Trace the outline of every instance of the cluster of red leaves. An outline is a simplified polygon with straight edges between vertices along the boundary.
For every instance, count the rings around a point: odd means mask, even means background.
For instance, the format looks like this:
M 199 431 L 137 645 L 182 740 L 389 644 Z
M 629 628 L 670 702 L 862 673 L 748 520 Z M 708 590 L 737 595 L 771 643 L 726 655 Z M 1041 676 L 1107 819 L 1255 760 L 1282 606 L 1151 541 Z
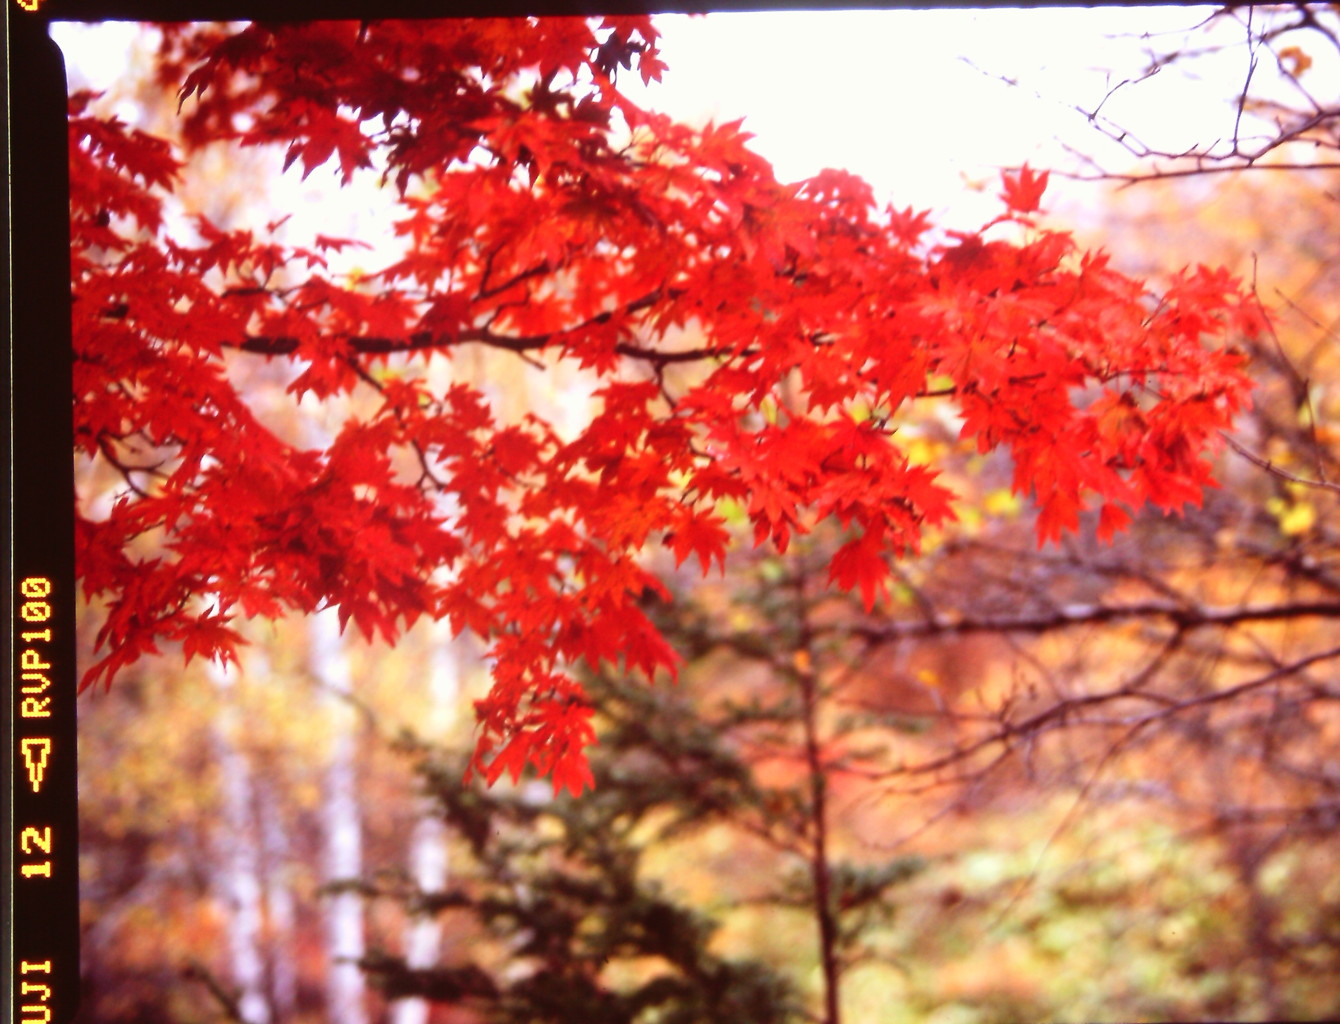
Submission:
M 736 123 L 693 129 L 637 107 L 616 89 L 621 68 L 658 80 L 663 69 L 650 19 L 634 18 L 164 27 L 158 78 L 181 93 L 181 156 L 164 141 L 87 114 L 87 95 L 70 102 L 76 444 L 121 470 L 128 487 L 105 517 L 79 519 L 77 557 L 84 589 L 108 608 L 87 687 L 169 640 L 191 654 L 235 658 L 234 618 L 336 606 L 364 632 L 391 640 L 421 615 L 447 619 L 490 643 L 494 686 L 479 705 L 478 767 L 490 781 L 531 766 L 576 793 L 591 782 L 582 750 L 593 740 L 591 705 L 566 667 L 581 661 L 674 672 L 676 656 L 639 608 L 645 592 L 664 593 L 640 556 L 655 543 L 707 569 L 727 556 L 724 498 L 746 510 L 756 538 L 784 550 L 791 536 L 833 516 L 851 538 L 832 558 L 831 578 L 873 606 L 886 588 L 890 558 L 917 548 L 922 529 L 951 518 L 950 493 L 902 452 L 894 435 L 898 410 L 914 400 L 952 402 L 982 451 L 1006 445 L 1014 456 L 1016 490 L 1036 495 L 1039 542 L 1076 528 L 1086 502 L 1101 501 L 1099 535 L 1108 536 L 1146 502 L 1176 510 L 1211 482 L 1202 453 L 1248 399 L 1239 357 L 1211 343 L 1258 324 L 1236 282 L 1205 268 L 1184 272 L 1160 298 L 1059 234 L 1031 224 L 1047 179 L 1026 169 L 1005 177 L 1005 213 L 981 232 L 934 244 L 925 214 L 879 208 L 862 180 L 833 170 L 794 185 L 779 183 Z M 304 175 L 334 159 L 344 180 L 371 167 L 401 190 L 403 257 L 354 284 L 327 273 L 323 251 L 346 242 L 318 237 L 313 249 L 288 248 L 198 220 L 196 245 L 169 236 L 161 205 L 198 145 L 280 145 Z M 571 360 L 602 378 L 600 413 L 567 443 L 540 419 L 501 423 L 480 391 L 459 382 L 440 395 L 410 377 L 379 382 L 372 365 L 395 354 L 448 353 L 467 344 Z M 291 391 L 324 397 L 371 386 L 380 389 L 378 412 L 349 422 L 325 450 L 297 450 L 263 427 L 224 372 L 244 352 L 304 366 Z M 1021 244 L 984 237 L 1007 222 L 1030 229 Z M 134 448 L 158 453 L 154 467 L 130 464 Z

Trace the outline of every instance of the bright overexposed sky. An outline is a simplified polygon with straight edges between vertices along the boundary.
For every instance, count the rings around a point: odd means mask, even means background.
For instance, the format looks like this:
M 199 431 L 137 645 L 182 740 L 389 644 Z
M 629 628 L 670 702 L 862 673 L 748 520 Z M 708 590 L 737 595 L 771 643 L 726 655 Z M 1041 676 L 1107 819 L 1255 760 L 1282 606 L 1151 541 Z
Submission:
M 997 212 L 997 168 L 1029 162 L 1037 167 L 1076 166 L 1062 146 L 1068 144 L 1120 168 L 1123 157 L 1072 108 L 1097 106 L 1112 85 L 1143 70 L 1141 35 L 1148 34 L 1158 49 L 1171 49 L 1214 8 L 1166 6 L 1102 8 L 781 12 L 657 16 L 668 74 L 645 90 L 635 74 L 625 73 L 620 82 L 639 102 L 692 122 L 744 119 L 755 148 L 773 162 L 782 181 L 800 180 L 825 167 L 841 167 L 869 180 L 882 200 L 934 211 L 937 223 L 962 229 L 978 226 Z M 1230 100 L 1242 80 L 1241 55 L 1230 55 L 1215 65 L 1201 65 L 1199 82 L 1173 72 L 1118 92 L 1103 111 L 1140 130 L 1145 141 L 1177 149 L 1211 140 L 1231 127 Z M 96 26 L 56 24 L 52 33 L 65 52 L 72 87 L 104 88 L 126 74 L 137 26 L 113 23 Z M 300 190 L 307 200 L 333 187 L 334 176 L 322 168 Z M 1093 188 L 1057 182 L 1053 190 Z M 1002 77 L 1019 81 L 1017 89 L 1004 84 Z
M 1036 166 L 1054 166 L 1064 156 L 1056 139 L 1099 148 L 1102 141 L 1072 106 L 1096 106 L 1115 81 L 1142 68 L 1139 34 L 1187 29 L 1205 17 L 1212 8 L 1152 8 L 784 12 L 661 17 L 663 56 L 671 66 L 663 83 L 646 90 L 649 104 L 691 117 L 710 116 L 719 121 L 741 117 L 784 181 L 803 179 L 828 166 L 859 173 L 895 204 L 960 214 L 970 220 L 982 209 L 993 215 L 997 168 L 1029 162 Z M 1211 108 L 1220 113 L 1226 94 L 1207 88 L 1192 96 L 1184 87 L 1171 111 L 1154 100 L 1127 111 L 1142 124 L 1176 118 L 1165 130 L 1185 146 L 1185 124 L 1206 122 Z M 997 75 L 1019 80 L 1019 88 L 1008 87 Z M 984 196 L 970 187 L 987 182 Z

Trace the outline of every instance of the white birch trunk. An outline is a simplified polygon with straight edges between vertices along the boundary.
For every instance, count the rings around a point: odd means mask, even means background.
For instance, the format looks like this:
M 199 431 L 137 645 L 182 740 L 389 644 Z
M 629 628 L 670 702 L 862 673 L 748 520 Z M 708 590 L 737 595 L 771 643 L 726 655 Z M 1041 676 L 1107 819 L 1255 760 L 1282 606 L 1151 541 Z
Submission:
M 270 964 L 271 1000 L 276 1018 L 281 1021 L 292 1019 L 296 1011 L 297 995 L 296 949 L 294 943 L 296 923 L 296 900 L 289 880 L 287 867 L 292 855 L 278 800 L 273 789 L 268 787 L 260 793 L 261 836 L 265 867 L 263 874 L 266 910 L 269 927 L 267 950 Z
M 232 979 L 238 990 L 238 1010 L 246 1024 L 271 1024 L 271 1008 L 265 993 L 265 967 L 262 949 L 263 919 L 260 854 L 253 818 L 254 789 L 249 761 L 236 742 L 243 724 L 236 705 L 234 669 L 210 661 L 209 673 L 220 699 L 220 709 L 212 725 L 213 743 L 221 781 L 223 829 L 218 841 L 221 867 L 218 878 L 220 897 L 229 910 L 227 930 Z
M 353 708 L 341 697 L 350 693 L 350 672 L 339 631 L 337 612 L 332 609 L 310 616 L 310 669 L 321 688 L 332 735 L 323 791 L 322 814 L 324 841 L 323 876 L 326 883 L 358 879 L 361 875 L 362 834 L 357 794 L 355 717 Z M 362 898 L 355 891 L 329 895 L 326 908 L 327 982 L 327 1020 L 332 1024 L 367 1024 L 364 974 L 356 962 L 365 954 Z
M 460 688 L 460 646 L 453 640 L 448 622 L 439 622 L 435 627 L 429 673 L 429 708 L 427 714 L 427 731 L 430 739 L 441 739 L 455 721 Z M 411 878 L 421 892 L 442 891 L 447 884 L 449 864 L 446 829 L 430 800 L 425 799 L 410 840 L 409 863 Z M 406 965 L 413 969 L 427 969 L 436 965 L 441 948 L 442 926 L 433 914 L 421 914 L 414 917 L 407 926 L 405 941 Z M 392 1024 L 426 1024 L 430 1007 L 424 999 L 413 998 L 396 1001 L 392 1010 Z

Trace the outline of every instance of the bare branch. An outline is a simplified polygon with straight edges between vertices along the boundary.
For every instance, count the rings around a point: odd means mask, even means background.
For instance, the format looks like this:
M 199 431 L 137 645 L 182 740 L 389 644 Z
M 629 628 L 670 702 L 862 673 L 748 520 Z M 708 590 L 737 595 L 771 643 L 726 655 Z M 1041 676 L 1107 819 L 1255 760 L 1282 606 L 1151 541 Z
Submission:
M 1292 483 L 1307 487 L 1340 494 L 1340 484 L 1301 477 L 1277 466 L 1271 461 L 1249 450 L 1225 432 L 1221 431 L 1220 435 L 1235 452 L 1253 464 L 1274 476 Z
M 1037 616 L 965 616 L 934 614 L 915 621 L 888 622 L 855 627 L 851 632 L 869 641 L 886 643 L 918 637 L 962 635 L 977 633 L 1041 633 L 1081 626 L 1139 619 L 1163 618 L 1184 630 L 1210 626 L 1227 627 L 1249 622 L 1278 621 L 1309 617 L 1340 617 L 1340 601 L 1313 601 L 1223 608 L 1190 606 L 1166 601 L 1149 601 L 1126 605 L 1079 604 L 1066 606 Z

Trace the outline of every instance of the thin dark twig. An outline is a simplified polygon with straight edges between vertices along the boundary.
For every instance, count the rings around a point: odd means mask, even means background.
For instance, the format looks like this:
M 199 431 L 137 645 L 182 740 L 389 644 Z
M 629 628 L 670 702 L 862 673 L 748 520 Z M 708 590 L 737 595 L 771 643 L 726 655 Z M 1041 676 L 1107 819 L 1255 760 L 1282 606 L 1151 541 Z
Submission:
M 1251 451 L 1225 432 L 1221 431 L 1220 435 L 1235 452 L 1253 464 L 1274 476 L 1292 483 L 1310 488 L 1328 491 L 1334 493 L 1340 493 L 1340 485 L 1323 479 L 1311 479 L 1299 476 L 1277 466 L 1271 461 Z

